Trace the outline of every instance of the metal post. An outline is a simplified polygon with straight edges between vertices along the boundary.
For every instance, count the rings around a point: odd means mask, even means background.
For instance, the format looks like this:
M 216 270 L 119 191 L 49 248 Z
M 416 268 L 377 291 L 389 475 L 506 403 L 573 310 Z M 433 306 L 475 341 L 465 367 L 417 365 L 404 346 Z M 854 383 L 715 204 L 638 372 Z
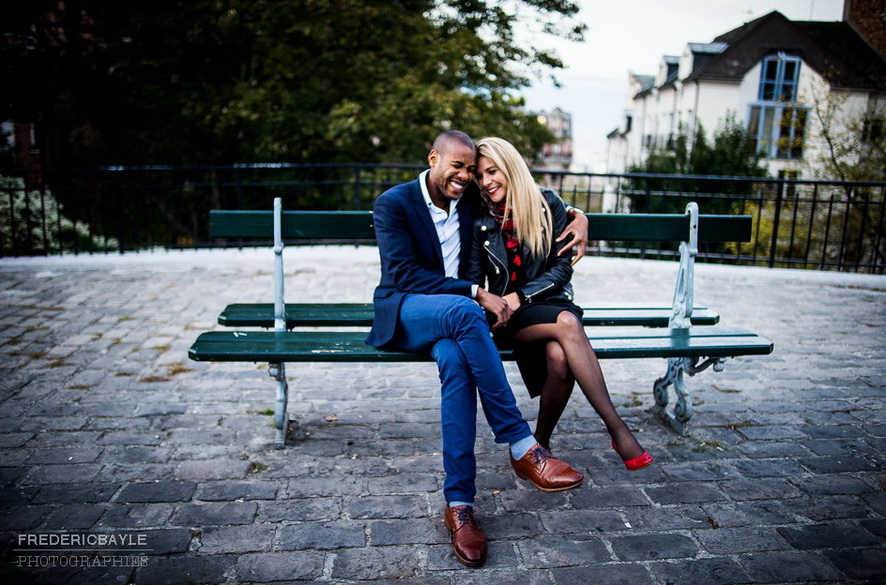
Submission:
M 777 243 L 783 195 L 784 182 L 779 180 L 777 188 L 777 195 L 775 212 L 773 222 L 773 229 L 771 238 L 770 249 L 769 266 L 770 268 L 774 267 L 777 248 Z
M 361 169 L 358 165 L 354 169 L 354 181 L 353 196 L 354 210 L 358 211 L 361 210 Z
M 867 224 L 869 205 L 870 200 L 869 196 L 862 195 L 861 206 L 861 223 L 858 232 L 858 236 L 857 247 L 855 255 L 855 273 L 859 272 L 860 266 L 864 259 L 864 254 L 865 232 Z
M 698 252 L 698 232 L 699 216 L 698 205 L 694 202 L 689 202 L 686 207 L 686 214 L 689 219 L 689 233 L 686 241 L 680 242 L 680 262 L 672 305 L 672 313 L 668 324 L 671 329 L 689 329 L 691 325 L 691 318 L 694 300 L 694 262 Z
M 803 268 L 806 269 L 810 261 L 810 257 L 813 234 L 813 229 L 816 222 L 816 211 L 818 200 L 818 185 L 813 185 L 813 191 L 811 203 L 811 208 L 809 214 L 809 218 L 810 218 L 806 236 L 806 246 L 804 254 L 804 259 Z
M 275 270 L 274 283 L 275 287 L 274 302 L 274 316 L 275 330 L 277 334 L 285 333 L 286 328 L 283 259 L 282 220 L 282 201 L 278 196 L 274 201 L 274 240 Z M 288 422 L 287 414 L 288 388 L 284 363 L 269 363 L 269 375 L 277 381 L 277 396 L 275 408 L 275 419 L 276 435 L 275 446 L 282 449 L 285 445 Z
M 839 255 L 837 267 L 838 270 L 842 271 L 844 264 L 844 260 L 846 252 L 846 246 L 848 237 L 849 223 L 852 210 L 853 195 L 852 194 L 852 188 L 851 186 L 847 188 L 847 198 L 845 208 L 845 212 L 843 217 Z
M 654 408 L 678 433 L 683 434 L 692 415 L 692 400 L 687 390 L 683 377 L 684 372 L 694 376 L 698 358 L 673 357 L 668 359 L 668 368 L 666 374 L 654 382 L 653 389 L 656 404 Z M 699 212 L 696 202 L 689 202 L 686 207 L 686 213 L 689 218 L 689 232 L 687 240 L 680 243 L 680 264 L 673 299 L 669 328 L 671 335 L 686 334 L 691 327 L 691 318 L 694 301 L 694 262 L 698 252 L 698 236 Z M 665 410 L 669 402 L 669 388 L 673 385 L 677 399 L 672 415 Z
M 275 265 L 275 292 L 274 296 L 275 304 L 275 331 L 280 332 L 286 330 L 284 291 L 283 256 L 284 245 L 282 238 L 282 199 L 278 197 L 273 201 L 274 209 L 274 243 Z
M 881 261 L 880 247 L 881 239 L 886 229 L 886 201 L 886 186 L 881 191 L 882 196 L 879 203 L 880 207 L 880 215 L 876 232 L 876 240 L 873 249 L 873 259 L 872 274 L 883 274 L 883 264 Z

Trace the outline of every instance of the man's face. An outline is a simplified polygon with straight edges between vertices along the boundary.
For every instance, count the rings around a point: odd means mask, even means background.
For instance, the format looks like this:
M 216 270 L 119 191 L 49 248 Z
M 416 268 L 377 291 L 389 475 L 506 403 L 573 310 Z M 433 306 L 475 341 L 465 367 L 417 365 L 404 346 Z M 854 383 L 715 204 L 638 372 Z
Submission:
M 474 148 L 452 140 L 440 151 L 432 150 L 429 155 L 430 171 L 428 177 L 431 197 L 434 202 L 448 200 L 458 200 L 472 180 L 475 169 L 475 158 L 476 154 Z

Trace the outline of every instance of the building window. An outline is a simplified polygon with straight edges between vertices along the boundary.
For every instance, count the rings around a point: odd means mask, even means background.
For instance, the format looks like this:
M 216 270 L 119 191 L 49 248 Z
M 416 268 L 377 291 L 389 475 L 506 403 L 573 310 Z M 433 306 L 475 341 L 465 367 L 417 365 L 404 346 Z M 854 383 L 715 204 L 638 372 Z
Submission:
M 29 123 L 29 129 L 30 151 L 32 153 L 40 153 L 40 130 L 37 124 L 33 123 Z
M 764 102 L 796 102 L 797 90 L 800 68 L 800 62 L 798 58 L 779 53 L 778 55 L 767 57 L 762 61 L 762 68 L 758 99 Z
M 807 109 L 796 103 L 800 66 L 800 62 L 798 58 L 779 53 L 762 59 L 761 68 L 761 77 L 758 94 L 758 102 L 751 105 L 749 120 L 748 131 L 756 152 L 767 158 L 792 159 L 801 159 L 803 155 Z
M 5 121 L 0 124 L 0 152 L 7 152 L 12 150 L 15 144 L 14 125 L 12 121 Z
M 750 119 L 748 131 L 755 151 L 767 158 L 794 159 L 801 159 L 803 155 L 807 109 L 802 107 L 785 105 L 756 105 L 751 107 Z
M 862 135 L 862 143 L 876 143 L 883 137 L 883 130 L 884 120 L 877 118 L 867 118 L 863 120 Z

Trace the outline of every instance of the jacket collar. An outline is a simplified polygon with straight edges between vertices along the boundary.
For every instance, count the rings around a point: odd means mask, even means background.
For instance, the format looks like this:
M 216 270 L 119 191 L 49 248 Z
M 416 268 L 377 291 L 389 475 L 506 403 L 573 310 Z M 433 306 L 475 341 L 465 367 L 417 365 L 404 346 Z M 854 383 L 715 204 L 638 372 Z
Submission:
M 422 183 L 425 179 L 427 172 L 425 170 L 413 183 L 413 187 L 410 191 L 410 197 L 411 203 L 419 224 L 423 229 L 425 237 L 435 244 L 434 249 L 438 258 L 442 262 L 442 253 L 434 224 L 432 220 L 423 195 L 424 189 Z

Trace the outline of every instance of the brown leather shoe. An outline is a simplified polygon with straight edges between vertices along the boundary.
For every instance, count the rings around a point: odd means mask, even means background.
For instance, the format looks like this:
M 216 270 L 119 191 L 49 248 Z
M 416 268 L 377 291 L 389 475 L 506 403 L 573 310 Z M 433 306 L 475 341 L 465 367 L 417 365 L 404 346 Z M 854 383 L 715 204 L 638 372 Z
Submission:
M 517 476 L 534 484 L 539 490 L 547 492 L 557 492 L 577 488 L 583 481 L 585 476 L 566 463 L 556 458 L 546 449 L 537 443 L 518 461 L 511 457 L 511 463 Z
M 456 557 L 460 562 L 469 567 L 481 567 L 485 561 L 487 553 L 487 544 L 485 535 L 478 525 L 473 514 L 473 507 L 466 505 L 451 507 L 447 505 L 444 510 L 444 522 L 451 534 L 453 550 Z

